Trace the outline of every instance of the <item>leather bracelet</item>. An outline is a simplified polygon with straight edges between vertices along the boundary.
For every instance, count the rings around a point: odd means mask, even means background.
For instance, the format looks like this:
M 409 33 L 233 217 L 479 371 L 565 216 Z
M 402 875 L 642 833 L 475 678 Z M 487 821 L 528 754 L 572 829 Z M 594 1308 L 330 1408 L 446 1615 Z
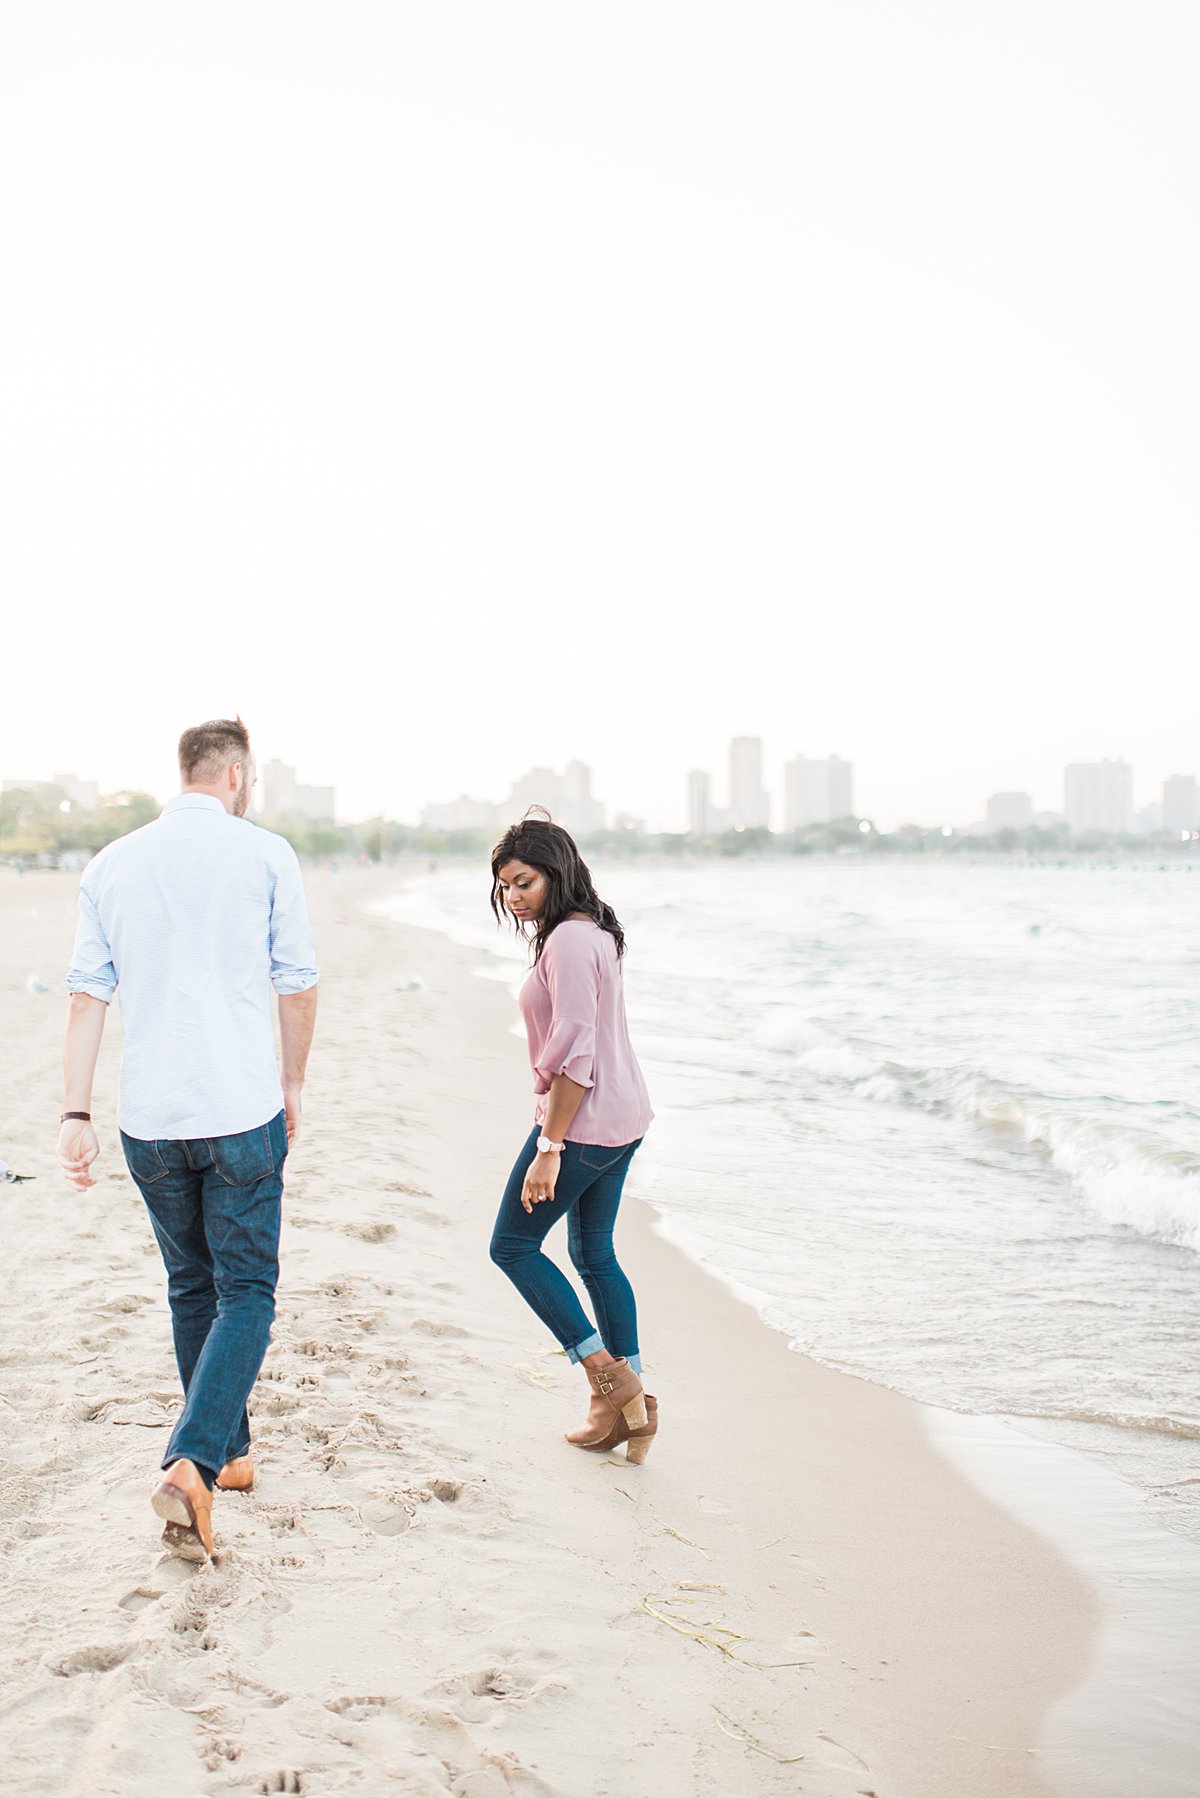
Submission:
M 77 1111 L 66 1111 L 60 1115 L 60 1125 L 65 1122 L 71 1120 L 91 1122 L 91 1114 L 87 1112 Z

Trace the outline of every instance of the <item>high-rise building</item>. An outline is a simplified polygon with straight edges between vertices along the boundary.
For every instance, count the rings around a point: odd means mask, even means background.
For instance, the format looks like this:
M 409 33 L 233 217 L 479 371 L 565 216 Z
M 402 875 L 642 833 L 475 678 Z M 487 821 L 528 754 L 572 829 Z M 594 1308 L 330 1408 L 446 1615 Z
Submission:
M 1065 817 L 1069 828 L 1076 832 L 1092 831 L 1119 834 L 1131 833 L 1133 825 L 1133 772 L 1130 764 L 1122 760 L 1105 759 L 1097 763 L 1067 765 L 1065 772 Z
M 454 801 L 424 805 L 420 812 L 420 822 L 424 828 L 445 830 L 482 829 L 499 832 L 519 820 L 533 807 L 544 807 L 554 821 L 579 837 L 605 829 L 605 807 L 591 793 L 591 769 L 576 760 L 561 775 L 548 768 L 533 768 L 513 782 L 508 797 L 499 803 L 462 797 Z
M 591 768 L 579 761 L 572 761 L 567 766 L 560 785 L 558 821 L 575 835 L 584 835 L 603 830 L 605 826 L 605 808 L 591 793 L 592 772 Z
M 818 759 L 799 755 L 785 765 L 785 830 L 795 830 L 814 823 L 823 823 L 853 815 L 853 770 L 851 764 L 836 756 Z
M 94 811 L 99 807 L 100 799 L 98 783 L 82 779 L 72 772 L 54 772 L 53 782 L 64 791 L 73 806 L 86 811 Z
M 1034 820 L 1032 797 L 1024 792 L 1012 791 L 993 794 L 987 799 L 986 818 L 989 829 L 996 830 L 1008 828 L 1021 829 L 1032 825 Z
M 499 809 L 494 802 L 478 800 L 463 795 L 452 801 L 425 805 L 420 812 L 420 826 L 428 830 L 441 831 L 480 830 L 499 834 Z
M 702 836 L 709 834 L 712 828 L 712 781 L 710 773 L 703 770 L 691 770 L 688 775 L 687 795 L 688 799 L 688 829 L 693 835 Z
M 768 826 L 769 821 L 769 796 L 763 785 L 763 754 L 761 738 L 753 737 L 737 737 L 732 740 L 730 747 L 730 806 L 734 828 L 755 828 Z
M 302 817 L 316 821 L 332 820 L 335 815 L 335 788 L 312 786 L 297 782 L 295 768 L 274 759 L 267 762 L 263 771 L 263 810 L 269 816 L 283 816 Z
M 543 806 L 555 821 L 575 835 L 584 835 L 605 829 L 605 807 L 591 794 L 591 770 L 585 763 L 572 761 L 561 776 L 548 768 L 534 768 L 513 782 L 508 798 L 500 806 L 505 822 L 516 822 L 532 806 Z
M 559 776 L 549 768 L 535 767 L 512 782 L 507 799 L 499 807 L 507 823 L 517 822 L 531 807 L 541 807 L 548 811 L 555 821 L 559 821 L 562 782 Z
M 1173 775 L 1164 781 L 1162 803 L 1162 829 L 1173 832 L 1189 831 L 1200 827 L 1200 794 L 1196 777 L 1191 775 Z
M 95 811 L 100 805 L 100 795 L 98 783 L 81 779 L 76 774 L 58 771 L 49 782 L 41 777 L 28 779 L 6 778 L 0 781 L 0 792 L 31 790 L 39 792 L 49 801 L 52 797 L 50 789 L 56 788 L 66 795 L 72 806 L 87 811 Z

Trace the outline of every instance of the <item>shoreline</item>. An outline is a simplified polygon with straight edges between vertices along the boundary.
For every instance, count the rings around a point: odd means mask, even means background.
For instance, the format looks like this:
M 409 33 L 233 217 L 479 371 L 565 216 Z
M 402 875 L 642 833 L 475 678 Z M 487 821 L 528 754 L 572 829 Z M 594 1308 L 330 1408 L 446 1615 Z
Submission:
M 999 1506 L 933 1444 L 914 1401 L 809 1361 L 659 1232 L 632 1176 L 624 1245 L 647 1323 L 649 1377 L 663 1404 L 663 1433 L 644 1469 L 560 1443 L 582 1399 L 535 1323 L 485 1255 L 495 1197 L 531 1100 L 504 988 L 472 974 L 478 952 L 368 912 L 390 872 L 308 876 L 325 981 L 303 1141 L 289 1173 L 279 1322 L 253 1407 L 263 1474 L 250 1501 L 221 1500 L 221 1562 L 200 1572 L 159 1557 L 145 1499 L 161 1434 L 176 1406 L 160 1265 L 107 1125 L 103 1182 L 89 1207 L 59 1187 L 51 1156 L 62 1007 L 20 989 L 37 956 L 66 961 L 75 884 L 1 881 L 9 1020 L 1 1061 L 4 1158 L 40 1176 L 35 1187 L 0 1188 L 23 1228 L 9 1234 L 15 1296 L 5 1341 L 8 1442 L 0 1520 L 14 1573 L 2 1614 L 15 1690 L 3 1731 L 10 1760 L 30 1797 L 86 1774 L 95 1792 L 143 1793 L 176 1776 L 205 1794 L 286 1774 L 308 1791 L 513 1792 L 580 1798 L 803 1790 L 812 1798 L 1036 1798 L 1070 1790 L 1040 1732 L 1056 1706 L 1070 1701 L 1097 1649 L 1100 1609 L 1090 1588 L 1041 1534 Z M 97 1114 L 112 1120 L 114 1041 L 107 1042 L 97 1092 Z M 81 1476 L 98 1502 L 78 1515 Z
M 1155 1493 L 1123 1473 L 1114 1454 L 1039 1434 L 1039 1417 L 977 1412 L 907 1395 L 880 1380 L 838 1369 L 808 1354 L 765 1314 L 769 1299 L 711 1263 L 668 1212 L 637 1191 L 636 1164 L 627 1189 L 651 1232 L 753 1316 L 757 1325 L 816 1367 L 883 1392 L 915 1408 L 931 1446 L 989 1500 L 1044 1539 L 1081 1578 L 1098 1607 L 1099 1618 L 1089 1671 L 1049 1712 L 1037 1750 L 1043 1769 L 1053 1769 L 1053 1789 L 1072 1798 L 1128 1798 L 1132 1781 L 1159 1798 L 1192 1798 L 1194 1745 L 1200 1738 L 1200 1699 L 1194 1690 L 1194 1663 L 1200 1648 L 1200 1546 L 1146 1506 Z M 455 945 L 464 956 L 487 958 L 474 977 L 511 989 L 520 964 L 448 929 L 417 924 L 411 917 L 397 921 L 400 928 L 426 929 Z

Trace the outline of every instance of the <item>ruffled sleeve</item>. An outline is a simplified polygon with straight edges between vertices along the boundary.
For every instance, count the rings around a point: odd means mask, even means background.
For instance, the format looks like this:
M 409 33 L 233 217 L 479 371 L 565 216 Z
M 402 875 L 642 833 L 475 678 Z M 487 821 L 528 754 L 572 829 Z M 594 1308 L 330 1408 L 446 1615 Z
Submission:
M 538 1092 L 547 1092 L 554 1075 L 564 1075 L 583 1088 L 594 1087 L 597 1024 L 602 973 L 601 946 L 597 930 L 560 926 L 552 935 L 541 958 L 541 969 L 551 1001 L 552 1015 L 550 1030 L 534 1062 Z

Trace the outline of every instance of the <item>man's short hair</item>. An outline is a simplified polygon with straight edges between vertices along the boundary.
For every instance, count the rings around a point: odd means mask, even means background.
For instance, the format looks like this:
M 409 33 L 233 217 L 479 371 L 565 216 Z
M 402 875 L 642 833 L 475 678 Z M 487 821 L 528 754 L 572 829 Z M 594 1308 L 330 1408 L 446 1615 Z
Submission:
M 224 719 L 212 720 L 185 730 L 180 738 L 178 752 L 181 775 L 185 784 L 216 780 L 224 768 L 235 762 L 247 763 L 251 756 L 250 741 L 247 729 L 240 717 L 233 720 Z

